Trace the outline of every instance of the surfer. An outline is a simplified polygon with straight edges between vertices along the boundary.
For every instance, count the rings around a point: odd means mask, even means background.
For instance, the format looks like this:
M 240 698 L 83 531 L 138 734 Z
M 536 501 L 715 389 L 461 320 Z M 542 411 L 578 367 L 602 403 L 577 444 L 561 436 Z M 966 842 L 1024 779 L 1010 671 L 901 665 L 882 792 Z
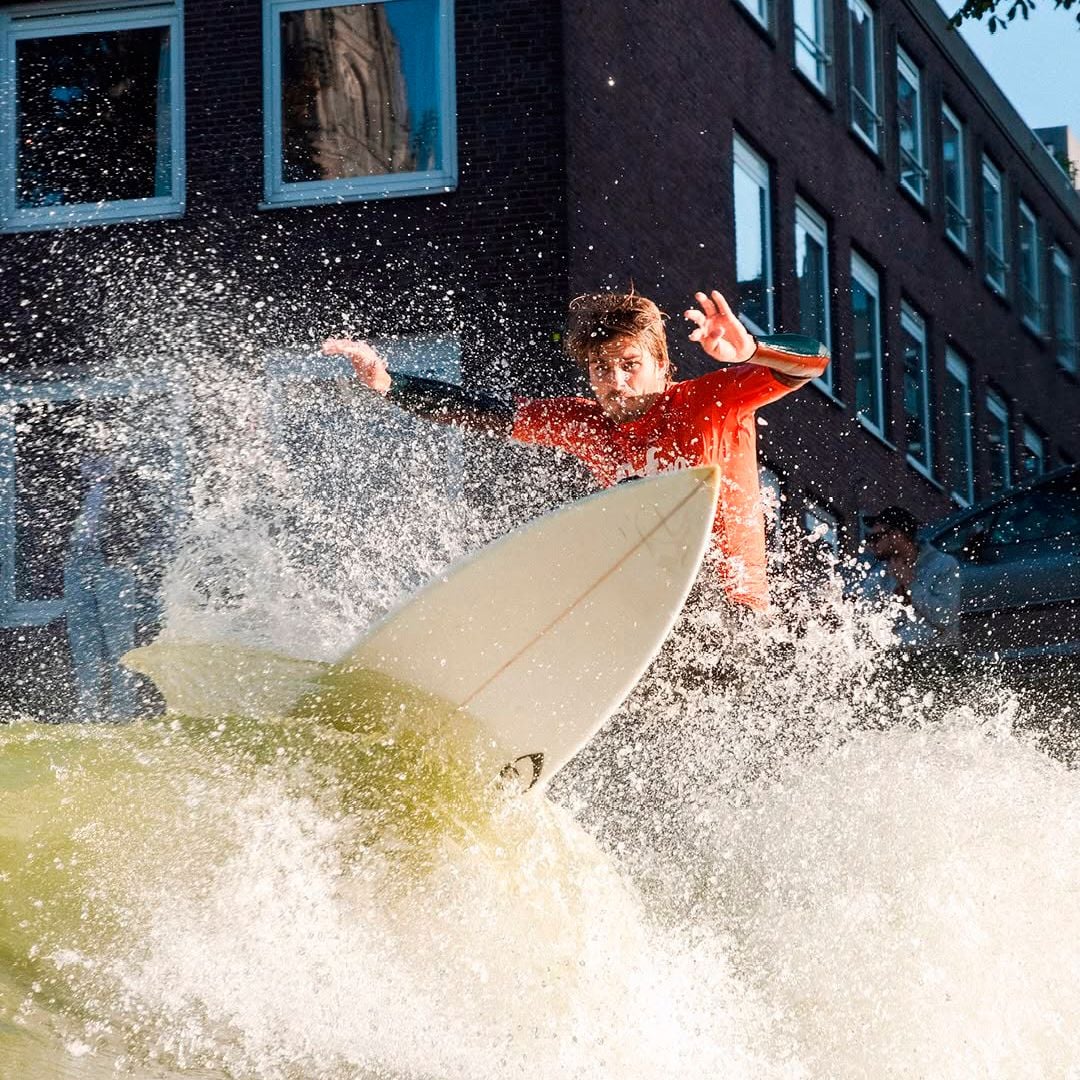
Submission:
M 767 606 L 765 533 L 757 470 L 755 410 L 789 393 L 823 372 L 829 360 L 827 349 L 814 339 L 796 335 L 752 336 L 718 291 L 695 293 L 697 305 L 683 314 L 694 325 L 689 337 L 722 367 L 696 378 L 675 382 L 667 345 L 664 317 L 654 302 L 636 293 L 605 292 L 581 296 L 570 303 L 566 351 L 586 371 L 594 397 L 573 396 L 508 402 L 456 386 L 390 372 L 383 358 L 367 342 L 336 338 L 323 342 L 323 352 L 347 356 L 362 383 L 408 412 L 441 422 L 568 452 L 581 460 L 601 485 L 609 486 L 625 479 L 699 465 L 719 464 L 723 476 L 713 532 L 724 594 L 740 607 L 762 610 Z

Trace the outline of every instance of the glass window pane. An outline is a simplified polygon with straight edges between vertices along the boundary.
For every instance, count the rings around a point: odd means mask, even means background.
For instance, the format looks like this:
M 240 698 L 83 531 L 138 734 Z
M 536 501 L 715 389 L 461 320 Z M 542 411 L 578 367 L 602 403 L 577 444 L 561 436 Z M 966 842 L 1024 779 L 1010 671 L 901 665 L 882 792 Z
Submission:
M 1062 251 L 1055 249 L 1053 253 L 1051 299 L 1056 358 L 1061 367 L 1073 373 L 1077 371 L 1077 354 L 1075 292 L 1071 263 Z
M 946 231 L 962 249 L 967 250 L 968 230 L 963 129 L 946 109 L 942 115 L 942 157 L 945 204 Z
M 898 67 L 897 102 L 901 183 L 922 202 L 924 196 L 923 146 L 919 70 L 905 60 L 902 53 Z
M 851 290 L 853 314 L 855 380 L 855 410 L 880 433 L 883 429 L 883 412 L 879 302 L 875 288 L 872 292 L 869 283 L 853 276 Z
M 734 194 L 737 286 L 738 290 L 738 312 L 762 332 L 769 332 L 772 327 L 772 295 L 770 237 L 767 167 L 754 155 L 748 160 L 749 151 L 737 143 L 734 172 Z
M 337 180 L 440 169 L 443 165 L 438 74 L 438 0 L 396 0 L 390 3 L 360 4 L 281 12 L 283 177 L 286 182 Z
M 1037 221 L 1029 209 L 1021 202 L 1018 217 L 1018 243 L 1020 295 L 1022 317 L 1035 329 L 1041 329 L 1041 286 L 1039 270 L 1039 246 Z
M 823 0 L 794 0 L 795 38 L 795 60 L 797 68 L 822 90 L 827 88 L 827 64 L 825 10 Z
M 171 188 L 169 29 L 164 26 L 16 40 L 17 145 L 16 196 L 19 208 L 95 203 L 169 195 Z
M 831 333 L 829 313 L 829 294 L 827 256 L 827 230 L 824 222 L 800 202 L 796 210 L 796 273 L 798 284 L 799 312 L 799 333 L 815 338 L 831 348 Z M 831 391 L 831 365 L 818 381 Z
M 913 459 L 930 468 L 930 454 L 928 385 L 929 381 L 926 335 L 923 323 L 913 312 L 905 311 L 901 319 L 901 342 L 903 353 L 904 381 L 903 391 L 907 452 Z
M 876 72 L 873 15 L 859 0 L 849 0 L 848 10 L 849 16 L 848 22 L 852 100 L 852 123 L 868 140 L 872 146 L 877 147 L 876 84 Z
M 987 396 L 988 430 L 988 456 L 991 480 L 991 491 L 995 493 L 1011 486 L 1012 477 L 1009 413 L 1007 403 L 996 394 L 990 392 Z
M 1021 443 L 1020 470 L 1023 480 L 1032 480 L 1043 474 L 1045 470 L 1045 444 L 1041 435 L 1034 429 L 1025 424 L 1023 431 L 1023 437 Z
M 984 239 L 987 277 L 997 290 L 1003 292 L 1005 288 L 1004 227 L 1002 193 L 1000 175 L 988 162 L 984 162 L 983 169 L 982 196 L 984 220 Z
M 950 491 L 965 503 L 970 503 L 973 498 L 973 468 L 971 438 L 971 410 L 969 382 L 966 366 L 958 357 L 950 357 L 947 363 L 942 405 L 945 434 L 945 458 L 943 464 Z

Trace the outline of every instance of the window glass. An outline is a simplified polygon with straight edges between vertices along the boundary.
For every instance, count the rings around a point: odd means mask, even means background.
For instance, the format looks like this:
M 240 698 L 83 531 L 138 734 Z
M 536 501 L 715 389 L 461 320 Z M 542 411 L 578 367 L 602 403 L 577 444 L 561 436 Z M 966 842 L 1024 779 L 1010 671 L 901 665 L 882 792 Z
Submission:
M 925 199 L 926 171 L 924 161 L 921 80 L 919 69 L 902 50 L 898 50 L 897 114 L 900 164 L 900 182 L 920 203 Z
M 959 120 L 947 107 L 943 107 L 941 124 L 943 181 L 945 201 L 945 233 L 963 250 L 967 251 L 969 222 L 967 214 L 967 186 L 964 130 Z
M 909 458 L 927 470 L 931 468 L 929 387 L 929 366 L 925 322 L 915 310 L 905 303 L 901 310 L 901 340 L 904 368 L 904 408 L 907 451 Z
M 182 105 L 179 18 L 173 5 L 115 7 L 104 4 L 100 10 L 63 16 L 25 14 L 0 20 L 4 40 L 0 47 L 14 62 L 0 69 L 0 107 L 5 115 L 0 130 L 16 135 L 4 152 L 11 166 L 2 196 L 3 223 L 7 229 L 28 229 L 125 218 L 164 216 L 182 211 L 183 189 Z
M 743 7 L 764 27 L 768 29 L 770 25 L 770 6 L 771 0 L 739 0 Z
M 1034 214 L 1025 203 L 1020 202 L 1018 217 L 1018 247 L 1021 314 L 1028 326 L 1037 331 L 1041 330 L 1042 318 L 1040 255 L 1038 224 Z
M 299 6 L 271 3 L 271 34 L 276 46 L 270 115 L 278 119 L 269 136 L 268 200 L 288 202 L 415 193 L 452 186 L 455 181 L 454 125 L 446 0 L 387 0 L 381 3 Z
M 1022 430 L 1020 468 L 1021 475 L 1024 480 L 1033 480 L 1044 473 L 1046 456 L 1045 442 L 1041 434 L 1029 424 L 1025 424 Z
M 1051 303 L 1055 354 L 1058 364 L 1065 370 L 1075 374 L 1078 369 L 1078 347 L 1076 325 L 1075 286 L 1071 262 L 1060 248 L 1053 248 L 1051 264 Z
M 851 122 L 854 129 L 876 150 L 878 146 L 879 118 L 877 112 L 875 38 L 874 16 L 872 10 L 861 0 L 848 0 L 848 21 L 849 55 L 851 78 Z
M 818 340 L 831 349 L 830 298 L 828 275 L 828 233 L 825 221 L 800 199 L 796 204 L 795 238 L 796 242 L 796 273 L 798 284 L 799 310 L 799 332 Z M 832 391 L 832 370 L 830 365 L 817 382 L 830 392 Z
M 827 92 L 828 68 L 830 60 L 827 50 L 827 32 L 825 0 L 794 0 L 795 42 L 795 65 L 821 92 Z
M 962 504 L 970 504 L 974 498 L 973 456 L 972 452 L 970 378 L 967 364 L 951 350 L 946 356 L 946 370 L 942 398 L 942 409 L 945 439 L 943 469 L 951 494 Z
M 734 144 L 734 196 L 738 313 L 756 332 L 769 333 L 772 328 L 773 288 L 771 254 L 771 229 L 769 195 L 769 171 L 767 163 L 737 137 Z
M 1004 294 L 1006 286 L 1006 269 L 1004 239 L 1004 218 L 1002 180 L 999 172 L 988 160 L 984 159 L 982 169 L 983 233 L 987 281 L 997 292 Z
M 879 283 L 877 273 L 863 260 L 853 254 L 851 295 L 853 320 L 856 412 L 877 434 L 884 434 L 884 410 Z
M 989 536 L 990 544 L 1001 547 L 1067 539 L 1080 542 L 1080 491 L 1061 484 L 1035 490 L 1004 506 L 996 517 Z M 1064 550 L 1059 544 L 1056 550 Z
M 991 481 L 991 490 L 996 493 L 1010 487 L 1012 483 L 1012 469 L 1010 423 L 1008 403 L 1000 396 L 993 391 L 987 391 L 986 400 L 988 423 L 988 453 Z

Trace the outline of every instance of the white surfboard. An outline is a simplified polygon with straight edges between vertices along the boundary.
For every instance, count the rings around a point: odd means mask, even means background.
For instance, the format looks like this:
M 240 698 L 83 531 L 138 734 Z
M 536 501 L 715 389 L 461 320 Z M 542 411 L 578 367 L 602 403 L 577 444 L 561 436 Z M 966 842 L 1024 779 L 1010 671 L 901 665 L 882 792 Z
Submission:
M 447 569 L 368 631 L 338 662 L 332 664 L 213 643 L 159 643 L 127 653 L 125 664 L 150 676 L 164 695 L 168 710 L 191 716 L 285 716 L 330 677 L 339 682 L 371 672 L 420 691 L 467 715 L 480 729 L 493 762 L 516 771 L 524 787 L 546 783 L 595 732 L 636 684 L 674 624 L 707 549 L 718 491 L 718 469 L 706 466 L 624 484 L 563 507 L 505 536 Z

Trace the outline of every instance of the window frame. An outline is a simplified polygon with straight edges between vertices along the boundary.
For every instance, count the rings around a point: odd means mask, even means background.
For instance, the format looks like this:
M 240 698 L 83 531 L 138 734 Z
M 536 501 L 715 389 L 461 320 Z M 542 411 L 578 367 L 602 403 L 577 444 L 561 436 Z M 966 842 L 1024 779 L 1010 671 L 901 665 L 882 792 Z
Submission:
M 827 97 L 830 92 L 830 77 L 834 58 L 830 51 L 830 5 L 824 0 L 804 0 L 814 8 L 817 37 L 813 36 L 799 21 L 798 0 L 792 0 L 793 44 L 793 60 L 795 69 L 821 93 Z M 799 61 L 805 54 L 815 70 L 810 71 Z
M 830 254 L 828 225 L 824 217 L 811 207 L 801 196 L 797 196 L 795 204 L 795 275 L 798 293 L 801 301 L 801 277 L 798 258 L 800 230 L 819 244 L 823 253 L 823 273 L 821 302 L 823 311 L 824 335 L 822 342 L 831 353 L 832 346 L 831 295 L 829 265 Z M 822 374 L 811 381 L 831 397 L 835 396 L 832 372 L 832 365 L 828 365 Z M 803 315 L 800 302 L 800 327 Z
M 926 157 L 925 114 L 921 70 L 903 48 L 897 45 L 897 146 L 899 181 L 902 188 L 921 205 L 925 205 L 929 183 L 929 172 Z M 914 90 L 914 132 L 916 140 L 916 151 L 907 152 L 903 145 L 903 129 L 900 112 L 899 82 L 902 78 L 907 82 Z M 918 186 L 913 186 L 905 177 L 905 162 L 918 177 Z
M 1046 474 L 1047 454 L 1046 437 L 1030 422 L 1024 420 L 1021 430 L 1021 444 L 1025 451 L 1029 451 L 1039 462 L 1038 470 L 1034 473 L 1028 473 L 1024 467 L 1025 462 L 1022 460 L 1020 464 L 1022 474 L 1021 478 L 1024 483 L 1036 480 Z
M 967 145 L 965 126 L 958 116 L 946 103 L 942 101 L 941 110 L 942 144 L 942 182 L 945 228 L 945 234 L 965 255 L 969 250 L 971 228 L 972 224 L 968 209 Z M 949 196 L 947 182 L 949 167 L 945 158 L 945 129 L 948 124 L 956 132 L 957 158 L 955 168 L 959 183 L 959 202 L 954 202 Z M 960 222 L 962 231 L 958 234 L 952 230 L 950 222 L 951 215 Z
M 439 102 L 441 152 L 443 165 L 441 169 L 331 180 L 285 181 L 283 177 L 283 161 L 281 38 L 281 15 L 290 12 L 351 6 L 347 0 L 263 0 L 263 166 L 264 184 L 262 210 L 278 208 L 440 194 L 455 190 L 458 182 L 456 89 L 453 0 L 436 0 L 438 20 Z M 359 0 L 365 4 L 390 4 L 401 0 Z
M 1001 442 L 1003 460 L 1005 468 L 1005 476 L 993 476 L 992 486 L 994 493 L 1006 491 L 1014 487 L 1014 467 L 1011 440 L 1011 411 L 1007 400 L 995 390 L 987 388 L 985 392 L 985 405 L 988 416 L 998 423 L 1004 436 Z
M 1051 249 L 1050 271 L 1052 283 L 1048 293 L 1052 303 L 1051 317 L 1055 358 L 1060 368 L 1074 376 L 1080 371 L 1080 343 L 1077 339 L 1077 319 L 1076 284 L 1072 262 L 1059 246 L 1053 245 Z M 1056 286 L 1059 279 L 1064 279 L 1063 295 L 1066 301 L 1067 327 L 1068 335 L 1063 338 L 1061 314 L 1058 309 Z
M 132 2 L 128 0 L 103 0 L 99 3 L 20 4 L 0 11 L 0 233 L 48 230 L 135 220 L 158 220 L 183 216 L 186 199 L 185 105 L 182 3 L 175 2 Z M 167 131 L 170 153 L 170 190 L 168 195 L 41 207 L 17 206 L 17 148 L 18 119 L 16 46 L 18 41 L 84 35 L 89 33 L 166 27 L 169 33 L 169 113 Z
M 1024 199 L 1017 199 L 1017 284 L 1021 321 L 1036 335 L 1042 336 L 1044 322 L 1043 309 L 1040 238 L 1038 219 L 1034 211 Z M 1030 227 L 1030 244 L 1024 243 Z M 1030 272 L 1031 280 L 1027 280 Z
M 748 13 L 750 17 L 766 31 L 772 33 L 772 16 L 773 0 L 736 0 L 740 7 Z
M 772 192 L 772 170 L 767 160 L 753 149 L 747 141 L 736 132 L 733 137 L 733 163 L 732 167 L 733 187 L 732 219 L 734 228 L 736 271 L 736 288 L 738 288 L 738 216 L 734 185 L 734 172 L 739 169 L 755 183 L 763 194 L 763 227 L 761 239 L 763 262 L 763 279 L 768 321 L 768 326 L 760 326 L 749 316 L 738 309 L 737 316 L 755 334 L 766 335 L 773 332 L 775 324 L 775 270 L 773 253 Z
M 963 389 L 965 402 L 963 440 L 966 459 L 966 488 L 964 492 L 957 491 L 949 476 L 947 486 L 950 494 L 959 505 L 966 507 L 973 504 L 975 496 L 975 480 L 973 436 L 972 395 L 971 391 L 972 377 L 969 363 L 952 348 L 947 346 L 945 368 L 946 378 L 952 377 Z
M 886 428 L 885 385 L 882 308 L 880 275 L 866 259 L 853 250 L 851 254 L 851 275 L 853 283 L 857 284 L 874 299 L 874 318 L 873 339 L 875 346 L 875 355 L 873 364 L 874 384 L 874 399 L 877 405 L 877 418 L 870 418 L 857 407 L 857 389 L 859 377 L 858 362 L 855 363 L 853 405 L 857 420 L 875 435 L 884 440 Z M 852 315 L 854 320 L 854 309 L 852 305 Z M 855 355 L 853 342 L 853 360 Z
M 862 0 L 846 0 L 849 74 L 849 117 L 851 130 L 876 154 L 880 154 L 880 149 L 883 119 L 878 110 L 878 52 L 876 11 Z M 854 38 L 851 32 L 852 15 L 859 10 L 869 23 L 869 65 L 870 79 L 868 88 L 872 96 L 868 99 L 856 85 L 855 71 Z M 858 107 L 865 109 L 872 122 L 872 131 L 866 131 L 857 123 Z
M 985 281 L 994 292 L 1003 297 L 1007 296 L 1007 287 L 1009 266 L 1006 249 L 1005 206 L 1005 188 L 1003 175 L 987 156 L 983 155 L 981 164 L 983 215 L 983 249 Z M 988 184 L 994 192 L 997 215 L 993 233 L 998 245 L 996 249 L 991 244 L 991 230 L 986 227 L 987 215 L 986 193 Z
M 905 433 L 905 450 L 907 462 L 917 471 L 928 478 L 933 478 L 933 438 L 930 390 L 930 364 L 928 331 L 925 318 L 907 300 L 902 300 L 900 314 L 901 333 L 909 333 L 919 346 L 919 382 L 923 439 L 922 443 L 923 457 L 919 457 L 911 452 L 906 428 L 908 416 L 906 393 L 904 399 Z M 905 351 L 905 390 L 907 376 Z

